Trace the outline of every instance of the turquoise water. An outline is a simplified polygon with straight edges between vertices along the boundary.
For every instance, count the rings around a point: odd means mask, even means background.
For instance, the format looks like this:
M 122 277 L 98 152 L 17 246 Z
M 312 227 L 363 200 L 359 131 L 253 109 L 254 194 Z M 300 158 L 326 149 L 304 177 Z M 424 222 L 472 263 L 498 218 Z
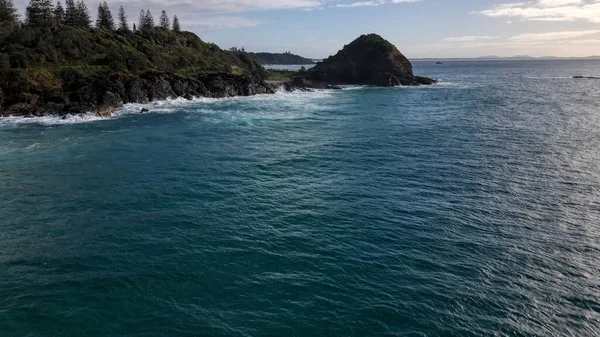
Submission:
M 142 106 L 128 106 L 108 121 L 85 118 L 0 119 L 0 336 L 540 336 L 597 336 L 600 330 L 600 81 L 570 79 L 572 75 L 600 76 L 599 61 L 449 62 L 442 65 L 415 63 L 417 74 L 443 79 L 441 86 L 414 88 L 363 88 L 218 100 L 172 101 L 149 104 L 151 114 L 135 114 Z

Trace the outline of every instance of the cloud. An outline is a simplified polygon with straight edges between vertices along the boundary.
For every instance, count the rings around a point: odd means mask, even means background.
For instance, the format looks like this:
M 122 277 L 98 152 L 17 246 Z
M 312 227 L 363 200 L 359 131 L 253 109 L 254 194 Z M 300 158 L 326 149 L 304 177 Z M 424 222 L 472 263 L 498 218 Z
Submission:
M 422 1 L 420 0 L 379 0 L 375 1 L 362 1 L 344 4 L 338 4 L 333 7 L 343 8 L 364 7 L 371 7 L 378 6 L 390 3 L 394 4 L 407 3 L 412 3 Z
M 469 42 L 483 40 L 499 39 L 501 37 L 495 36 L 464 36 L 460 37 L 454 37 L 444 38 L 444 41 L 453 42 Z
M 479 14 L 496 18 L 517 18 L 530 21 L 587 21 L 595 23 L 600 23 L 600 1 L 596 0 L 537 0 L 528 2 L 514 3 L 510 3 L 497 5 L 490 9 L 478 12 Z
M 589 35 L 600 34 L 600 30 L 580 30 L 578 31 L 561 31 L 542 33 L 531 33 L 519 34 L 504 38 L 492 36 L 469 36 L 448 38 L 442 39 L 446 42 L 451 42 L 454 47 L 469 48 L 502 47 L 509 47 L 525 49 L 534 46 L 560 46 L 578 44 L 576 45 L 589 44 L 596 44 L 600 39 L 596 38 L 587 38 Z M 586 37 L 586 39 L 577 39 L 582 37 Z
M 385 2 L 377 1 L 365 1 L 361 2 L 356 2 L 348 4 L 337 4 L 335 7 L 349 8 L 354 7 L 367 7 L 378 6 L 384 3 Z
M 256 27 L 264 23 L 264 22 L 236 16 L 215 16 L 199 18 L 193 15 L 183 15 L 180 20 L 186 30 L 197 31 L 212 31 L 225 29 L 248 28 Z
M 531 33 L 515 35 L 507 40 L 518 42 L 541 42 L 572 39 L 579 37 L 600 33 L 600 30 L 583 30 L 581 31 L 567 31 L 557 32 L 541 33 L 533 34 Z

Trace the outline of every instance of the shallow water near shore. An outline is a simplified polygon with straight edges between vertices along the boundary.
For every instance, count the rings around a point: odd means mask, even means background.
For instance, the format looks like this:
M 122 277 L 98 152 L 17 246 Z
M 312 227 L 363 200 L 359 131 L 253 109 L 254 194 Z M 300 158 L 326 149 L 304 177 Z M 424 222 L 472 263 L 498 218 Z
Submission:
M 415 62 L 416 74 L 441 79 L 442 85 L 414 88 L 354 87 L 339 91 L 296 92 L 227 99 L 173 100 L 148 104 L 151 113 L 139 114 L 142 105 L 128 105 L 110 119 L 82 118 L 0 119 L 0 336 L 382 336 L 596 336 L 600 328 L 600 81 L 570 78 L 575 75 L 600 76 L 600 61 L 555 61 Z

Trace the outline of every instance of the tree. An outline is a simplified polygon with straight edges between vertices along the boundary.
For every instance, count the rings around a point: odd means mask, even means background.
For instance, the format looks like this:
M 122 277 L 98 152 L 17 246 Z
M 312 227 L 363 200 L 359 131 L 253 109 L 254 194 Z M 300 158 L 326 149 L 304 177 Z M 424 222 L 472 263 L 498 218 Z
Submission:
M 133 27 L 133 32 L 136 32 L 137 30 L 136 24 L 134 22 Z
M 78 1 L 76 5 L 75 20 L 75 25 L 80 27 L 89 28 L 91 25 L 91 20 L 89 11 L 86 4 L 82 1 Z
M 164 29 L 169 30 L 171 27 L 171 25 L 169 17 L 167 16 L 166 11 L 163 10 L 160 19 L 160 27 Z
M 178 17 L 175 15 L 173 19 L 173 31 L 178 32 L 182 31 L 181 30 L 181 29 Z
M 53 11 L 52 4 L 51 0 L 31 0 L 29 4 L 26 9 L 26 20 L 27 24 L 32 25 L 41 25 L 51 23 L 53 18 Z
M 154 19 L 149 9 L 148 8 L 145 15 L 146 29 L 151 29 L 155 27 L 155 24 Z
M 141 9 L 138 21 L 138 25 L 140 30 L 142 30 L 145 24 L 146 17 L 145 16 L 145 11 Z
M 55 22 L 60 23 L 64 23 L 65 19 L 65 12 L 60 1 L 58 1 L 55 7 L 54 12 L 54 18 Z
M 120 30 L 129 31 L 129 26 L 127 21 L 127 17 L 124 10 L 123 6 L 121 6 L 119 10 L 119 28 Z
M 102 28 L 110 30 L 114 30 L 115 28 L 115 23 L 111 12 L 106 2 L 105 2 L 101 4 L 100 3 L 98 10 L 98 14 L 96 24 L 97 28 Z
M 64 23 L 67 25 L 72 26 L 76 26 L 77 24 L 77 8 L 75 3 L 74 0 L 66 0 L 66 6 L 64 18 Z
M 17 22 L 19 18 L 18 12 L 12 0 L 0 0 L 0 22 Z
M 143 9 L 140 13 L 139 24 L 139 29 L 141 30 L 145 30 L 154 28 L 155 25 L 153 17 L 149 9 L 145 11 Z

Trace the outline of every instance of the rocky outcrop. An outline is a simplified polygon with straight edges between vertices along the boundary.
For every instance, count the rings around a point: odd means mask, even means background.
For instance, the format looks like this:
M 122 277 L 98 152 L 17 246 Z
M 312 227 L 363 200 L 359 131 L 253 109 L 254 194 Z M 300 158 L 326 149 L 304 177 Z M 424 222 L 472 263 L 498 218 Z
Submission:
M 324 60 L 305 73 L 304 78 L 315 86 L 322 86 L 323 84 L 338 85 L 348 84 L 353 85 L 369 85 L 389 87 L 402 85 L 407 86 L 430 85 L 438 82 L 435 80 L 414 75 L 411 63 L 395 46 L 376 34 L 363 35 L 345 47 L 335 55 Z
M 246 96 L 258 94 L 273 93 L 272 89 L 261 79 L 257 79 L 249 76 L 228 74 L 210 74 L 195 78 L 184 77 L 169 73 L 161 72 L 149 72 L 138 76 L 124 76 L 116 74 L 109 77 L 99 77 L 75 79 L 65 84 L 62 88 L 49 92 L 44 91 L 31 93 L 26 101 L 22 101 L 22 96 L 17 93 L 8 97 L 0 95 L 4 108 L 0 110 L 0 116 L 30 116 L 78 114 L 91 112 L 103 117 L 110 116 L 115 109 L 127 103 L 147 103 L 153 101 L 179 97 L 190 99 L 194 97 L 217 97 Z
M 571 78 L 576 79 L 600 79 L 600 77 L 586 76 L 574 76 Z

